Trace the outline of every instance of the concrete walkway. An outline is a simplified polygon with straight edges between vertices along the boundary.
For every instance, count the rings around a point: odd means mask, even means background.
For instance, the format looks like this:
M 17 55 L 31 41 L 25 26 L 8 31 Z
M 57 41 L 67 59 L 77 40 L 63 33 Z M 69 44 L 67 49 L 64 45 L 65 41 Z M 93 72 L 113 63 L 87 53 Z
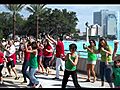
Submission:
M 42 74 L 37 74 L 36 77 L 38 77 L 41 82 L 43 88 L 61 88 L 62 81 L 63 75 L 64 72 L 62 71 L 60 71 L 60 80 L 53 80 L 51 79 L 55 77 L 55 70 L 53 69 L 51 69 L 51 74 L 47 76 L 46 76 Z M 20 77 L 20 79 L 18 80 L 14 80 L 15 76 L 13 72 L 12 73 L 13 77 L 6 77 L 2 78 L 4 79 L 4 85 L 0 85 L 0 88 L 27 88 L 27 84 L 29 83 L 23 84 L 20 83 L 23 81 L 23 77 L 21 72 L 22 66 L 21 64 L 17 64 L 16 67 L 16 69 Z M 78 81 L 81 87 L 84 88 L 111 88 L 107 85 L 109 84 L 105 82 L 105 86 L 103 87 L 101 87 L 101 83 L 100 80 L 95 81 L 97 82 L 92 83 L 92 79 L 91 82 L 85 82 L 85 81 L 87 78 L 87 76 L 83 74 L 80 74 L 79 72 L 78 77 Z M 68 83 L 67 82 L 67 87 L 65 88 L 75 88 L 71 77 L 70 76 Z M 5 67 L 2 72 L 3 72 L 3 76 L 5 76 L 5 73 L 7 70 Z

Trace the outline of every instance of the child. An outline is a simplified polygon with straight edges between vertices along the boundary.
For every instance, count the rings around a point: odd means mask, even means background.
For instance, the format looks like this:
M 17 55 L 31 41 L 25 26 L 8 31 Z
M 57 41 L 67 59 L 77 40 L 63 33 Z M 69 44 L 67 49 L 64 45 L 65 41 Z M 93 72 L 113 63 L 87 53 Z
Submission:
M 69 47 L 70 53 L 67 54 L 65 58 L 65 69 L 63 78 L 62 83 L 62 88 L 65 88 L 68 81 L 69 76 L 72 75 L 73 82 L 76 88 L 81 88 L 81 87 L 78 83 L 76 69 L 77 69 L 76 66 L 78 62 L 78 56 L 75 52 L 77 48 L 76 44 L 70 44 Z
M 114 61 L 113 72 L 113 83 L 115 88 L 120 88 L 120 59 Z

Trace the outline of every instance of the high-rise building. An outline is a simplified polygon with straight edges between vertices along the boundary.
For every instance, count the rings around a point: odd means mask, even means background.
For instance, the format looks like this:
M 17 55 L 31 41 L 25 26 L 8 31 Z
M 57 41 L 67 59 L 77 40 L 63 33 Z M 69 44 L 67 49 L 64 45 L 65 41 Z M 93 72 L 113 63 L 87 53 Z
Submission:
M 102 36 L 106 36 L 110 35 L 115 36 L 117 35 L 117 19 L 116 12 L 114 11 L 104 10 L 100 10 L 100 12 L 94 12 L 93 15 L 93 24 L 98 24 L 101 28 L 102 29 L 98 31 L 98 35 Z

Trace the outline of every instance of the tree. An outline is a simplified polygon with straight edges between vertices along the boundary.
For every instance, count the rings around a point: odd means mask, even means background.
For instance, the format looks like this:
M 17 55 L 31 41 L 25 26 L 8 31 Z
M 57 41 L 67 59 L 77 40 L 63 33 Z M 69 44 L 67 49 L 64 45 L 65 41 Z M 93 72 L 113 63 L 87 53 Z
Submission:
M 38 31 L 39 27 L 38 28 L 39 23 L 39 15 L 43 14 L 46 8 L 43 7 L 47 4 L 31 4 L 29 8 L 29 6 L 25 9 L 28 10 L 31 14 L 32 12 L 35 17 L 36 15 L 36 40 L 38 39 L 38 35 L 39 31 L 38 33 L 39 29 Z
M 0 21 L 3 21 L 1 22 L 0 23 L 0 35 L 4 37 L 4 38 L 8 38 L 6 37 L 11 33 L 12 27 L 12 15 L 9 13 L 3 12 L 1 13 L 0 14 Z
M 22 10 L 25 5 L 26 4 L 5 4 L 6 9 L 8 9 L 11 13 L 13 16 L 13 39 L 15 39 L 16 29 L 16 14 Z
M 39 22 L 43 22 L 41 23 L 40 23 L 37 25 L 41 27 L 40 28 L 39 33 L 48 33 L 53 36 L 56 37 L 57 34 L 58 36 L 58 34 L 62 36 L 66 34 L 76 33 L 76 27 L 78 19 L 77 20 L 76 13 L 71 11 L 71 13 L 69 10 L 69 13 L 66 9 L 60 10 L 61 9 L 56 9 L 52 10 L 51 8 L 46 8 L 46 11 L 45 9 L 44 13 L 41 14 L 39 18 Z M 36 36 L 36 32 L 35 25 L 34 21 L 36 17 L 35 18 L 33 13 L 33 15 L 31 14 L 28 18 L 26 23 L 25 32 L 28 34 L 26 35 L 31 35 Z M 44 36 L 43 34 L 42 36 Z

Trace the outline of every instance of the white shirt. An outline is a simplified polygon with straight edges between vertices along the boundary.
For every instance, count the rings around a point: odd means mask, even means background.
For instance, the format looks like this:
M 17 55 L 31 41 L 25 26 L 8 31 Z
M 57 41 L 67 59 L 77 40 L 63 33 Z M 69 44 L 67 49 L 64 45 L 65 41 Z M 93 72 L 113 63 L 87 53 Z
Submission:
M 8 49 L 10 53 L 6 53 L 8 57 L 9 56 L 10 56 L 16 52 L 15 46 L 13 44 L 12 47 L 11 45 L 9 49 L 8 47 Z

